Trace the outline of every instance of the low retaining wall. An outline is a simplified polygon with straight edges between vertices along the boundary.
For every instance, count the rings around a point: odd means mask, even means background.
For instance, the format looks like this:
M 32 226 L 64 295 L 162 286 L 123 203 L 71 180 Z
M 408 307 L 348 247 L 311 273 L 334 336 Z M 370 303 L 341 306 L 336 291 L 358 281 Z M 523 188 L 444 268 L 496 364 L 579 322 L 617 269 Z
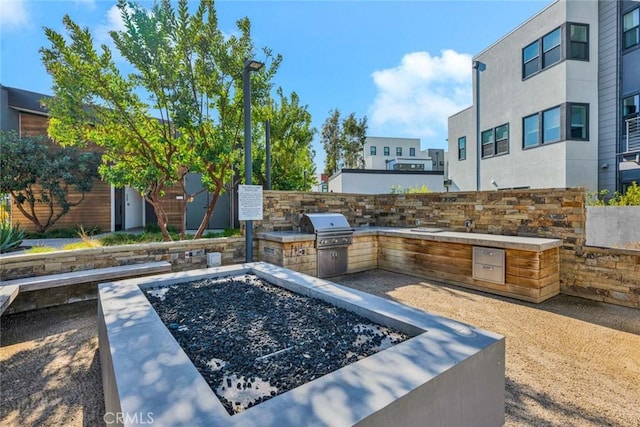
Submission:
M 636 308 L 640 308 L 640 251 L 589 247 L 584 246 L 580 251 L 570 252 L 561 252 L 561 293 L 567 294 L 604 302 Z
M 173 271 L 183 271 L 206 267 L 206 253 L 221 252 L 222 265 L 235 264 L 245 261 L 245 237 L 226 237 L 220 238 L 151 243 L 111 246 L 89 249 L 70 250 L 31 254 L 19 254 L 0 257 L 0 281 L 99 268 L 158 261 L 167 261 L 171 263 Z

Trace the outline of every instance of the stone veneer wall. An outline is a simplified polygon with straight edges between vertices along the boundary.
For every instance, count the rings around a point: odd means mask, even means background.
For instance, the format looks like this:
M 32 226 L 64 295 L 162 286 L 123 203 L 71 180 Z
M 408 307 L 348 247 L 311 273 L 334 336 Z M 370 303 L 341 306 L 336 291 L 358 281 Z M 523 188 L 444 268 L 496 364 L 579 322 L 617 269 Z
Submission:
M 353 194 L 264 191 L 264 221 L 254 221 L 255 231 L 295 230 L 301 214 L 309 212 L 342 212 L 354 227 L 369 225 L 412 227 L 417 225 L 446 227 L 459 231 L 465 231 L 465 220 L 472 219 L 474 232 L 554 238 L 562 239 L 560 277 L 561 293 L 632 307 L 640 308 L 640 251 L 591 247 L 585 246 L 585 191 L 581 189 L 547 189 L 482 192 L 437 193 L 402 195 L 367 195 Z M 243 262 L 245 258 L 243 237 L 109 247 L 38 254 L 0 256 L 0 281 L 25 277 L 59 273 L 78 270 L 163 260 L 170 261 L 175 271 L 206 267 L 206 252 L 221 252 L 223 265 Z M 358 242 L 359 267 L 374 266 L 373 260 L 366 252 L 367 242 Z M 377 251 L 377 246 L 372 243 L 371 250 Z M 254 241 L 254 249 L 261 253 Z M 191 250 L 192 257 L 184 255 Z
M 245 242 L 244 237 L 228 237 L 222 238 L 138 244 L 102 247 L 98 248 L 30 254 L 19 254 L 0 257 L 0 281 L 27 277 L 47 275 L 82 270 L 158 261 L 167 261 L 171 263 L 173 271 L 182 271 L 206 267 L 206 254 L 212 252 L 220 252 L 223 265 L 245 262 Z
M 373 195 L 365 194 L 321 193 L 264 191 L 264 220 L 253 222 L 257 231 L 296 230 L 301 213 L 338 212 L 344 214 L 353 227 L 368 225 L 404 227 L 427 226 L 445 227 L 455 231 L 465 231 L 465 220 L 472 219 L 472 232 L 563 239 L 563 245 L 560 250 L 561 263 L 560 278 L 561 292 L 586 298 L 632 307 L 640 308 L 640 252 L 635 251 L 589 247 L 585 246 L 585 234 L 586 214 L 584 189 L 541 189 L 503 191 Z

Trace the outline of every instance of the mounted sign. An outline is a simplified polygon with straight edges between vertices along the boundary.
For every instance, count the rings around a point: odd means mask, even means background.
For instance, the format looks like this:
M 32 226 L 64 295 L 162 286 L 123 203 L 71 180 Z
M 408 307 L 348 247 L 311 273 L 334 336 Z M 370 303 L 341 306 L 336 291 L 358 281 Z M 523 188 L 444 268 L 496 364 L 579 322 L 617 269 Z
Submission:
M 250 220 L 250 221 L 263 219 L 263 187 L 260 185 L 239 185 L 238 194 L 238 220 L 243 221 Z

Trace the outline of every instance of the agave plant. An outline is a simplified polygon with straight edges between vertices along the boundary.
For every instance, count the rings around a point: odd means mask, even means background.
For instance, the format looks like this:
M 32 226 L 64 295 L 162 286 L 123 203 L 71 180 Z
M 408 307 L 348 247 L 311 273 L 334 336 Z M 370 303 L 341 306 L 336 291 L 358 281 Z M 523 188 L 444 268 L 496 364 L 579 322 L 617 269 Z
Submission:
M 25 232 L 18 225 L 14 226 L 8 221 L 0 221 L 0 253 L 4 253 L 9 251 L 19 246 L 22 242 L 25 237 Z

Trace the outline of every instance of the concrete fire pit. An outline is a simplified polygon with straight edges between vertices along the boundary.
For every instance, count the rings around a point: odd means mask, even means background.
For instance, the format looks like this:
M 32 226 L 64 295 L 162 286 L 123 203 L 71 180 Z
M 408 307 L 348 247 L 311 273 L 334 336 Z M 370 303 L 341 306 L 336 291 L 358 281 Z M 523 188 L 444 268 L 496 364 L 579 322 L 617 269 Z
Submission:
M 502 425 L 504 421 L 504 340 L 501 336 L 316 278 L 264 263 L 251 263 L 100 284 L 98 321 L 100 353 L 107 415 L 114 425 L 195 426 L 353 426 L 403 426 Z M 234 415 L 230 415 L 144 296 L 143 290 L 165 286 L 175 286 L 203 278 L 242 275 L 249 273 L 294 292 L 323 300 L 380 324 L 405 333 L 412 338 L 272 398 Z

